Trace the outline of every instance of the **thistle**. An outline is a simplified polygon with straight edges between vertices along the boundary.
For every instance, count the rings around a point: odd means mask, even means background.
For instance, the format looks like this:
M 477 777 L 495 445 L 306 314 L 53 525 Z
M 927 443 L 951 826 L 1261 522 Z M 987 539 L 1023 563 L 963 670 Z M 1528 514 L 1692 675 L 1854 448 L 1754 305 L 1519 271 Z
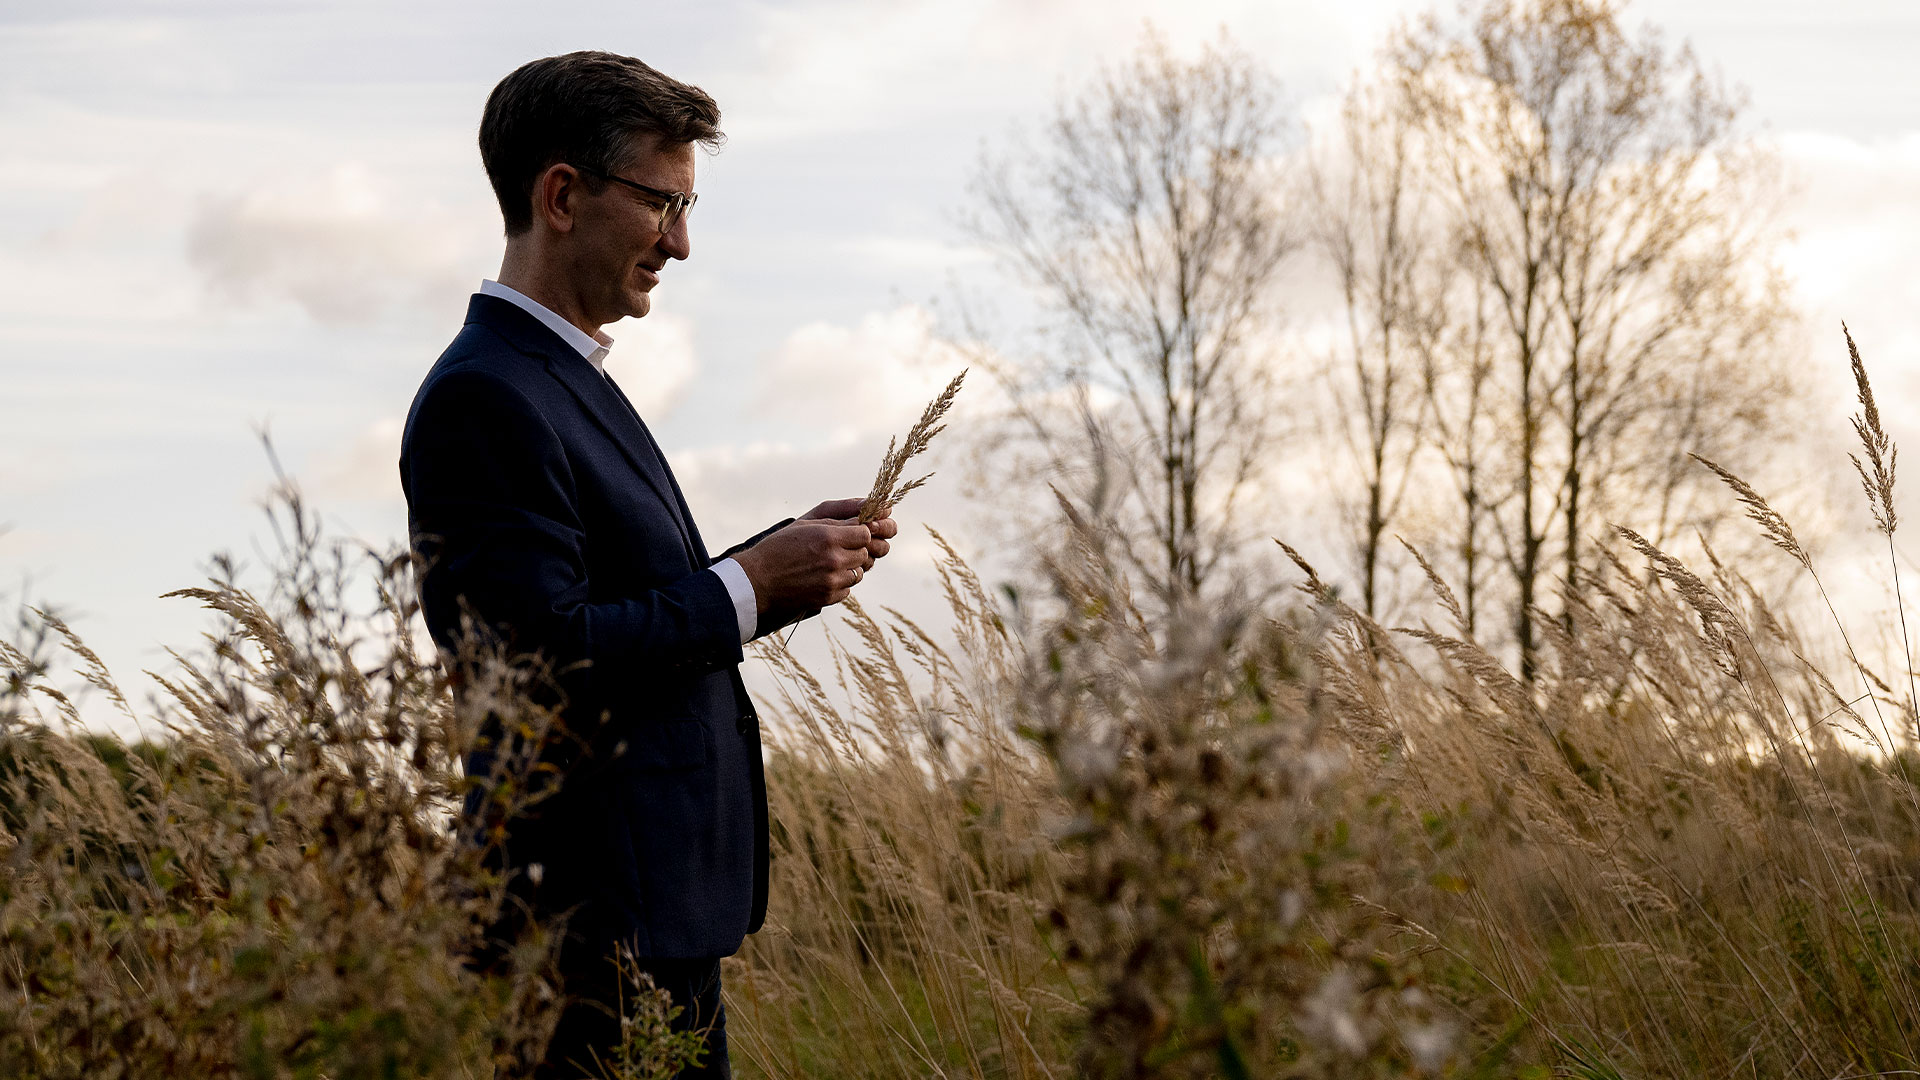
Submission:
M 900 478 L 908 461 L 924 452 L 945 426 L 940 422 L 949 410 L 968 372 L 964 368 L 927 407 L 903 439 L 890 441 L 889 448 L 877 473 L 872 489 L 862 505 L 857 521 L 864 524 L 889 514 L 894 506 L 909 492 L 921 486 L 932 477 L 933 473 L 902 483 Z

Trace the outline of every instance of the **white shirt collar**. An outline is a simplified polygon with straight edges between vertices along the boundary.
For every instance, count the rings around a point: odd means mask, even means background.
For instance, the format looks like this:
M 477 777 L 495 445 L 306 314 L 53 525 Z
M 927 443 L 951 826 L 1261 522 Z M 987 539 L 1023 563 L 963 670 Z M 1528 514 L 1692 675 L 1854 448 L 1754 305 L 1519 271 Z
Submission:
M 507 301 L 521 308 L 557 334 L 573 349 L 592 364 L 596 371 L 604 375 L 604 360 L 614 342 L 602 330 L 590 335 L 538 302 L 515 290 L 490 279 L 483 279 L 478 293 Z

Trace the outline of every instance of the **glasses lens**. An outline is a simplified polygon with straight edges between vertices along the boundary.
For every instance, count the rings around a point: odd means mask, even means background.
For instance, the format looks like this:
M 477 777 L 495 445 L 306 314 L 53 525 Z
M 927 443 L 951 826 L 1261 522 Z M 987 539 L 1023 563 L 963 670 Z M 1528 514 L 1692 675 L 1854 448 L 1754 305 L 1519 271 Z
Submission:
M 676 193 L 674 197 L 668 201 L 662 212 L 660 230 L 664 233 L 672 230 L 691 207 L 693 203 L 693 197 L 684 194 Z

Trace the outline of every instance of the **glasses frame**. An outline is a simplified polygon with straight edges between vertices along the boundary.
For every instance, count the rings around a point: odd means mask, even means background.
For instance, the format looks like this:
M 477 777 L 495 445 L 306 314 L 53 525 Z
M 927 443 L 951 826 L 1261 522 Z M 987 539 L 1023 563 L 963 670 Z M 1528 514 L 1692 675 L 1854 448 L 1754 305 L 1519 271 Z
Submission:
M 584 173 L 625 186 L 662 203 L 657 231 L 664 234 L 672 230 L 697 201 L 697 193 L 664 191 L 615 175 L 594 169 L 576 165 L 575 168 Z

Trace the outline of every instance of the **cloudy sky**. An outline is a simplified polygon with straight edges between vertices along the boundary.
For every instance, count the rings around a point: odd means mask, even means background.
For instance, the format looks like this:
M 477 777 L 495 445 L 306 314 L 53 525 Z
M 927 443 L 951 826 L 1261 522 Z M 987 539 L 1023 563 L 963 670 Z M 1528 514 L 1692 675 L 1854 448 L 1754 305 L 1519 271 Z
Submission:
M 1136 45 L 1149 20 L 1183 53 L 1224 29 L 1278 72 L 1303 115 L 1316 115 L 1395 21 L 1427 6 L 1395 0 L 1018 0 L 820 0 L 816 2 L 355 2 L 351 0 L 0 0 L 0 600 L 55 603 L 123 674 L 158 665 L 201 624 L 195 612 L 158 594 L 199 580 L 216 549 L 258 561 L 269 472 L 260 429 L 339 532 L 387 542 L 405 533 L 395 465 L 400 421 L 419 379 L 459 324 L 468 293 L 499 265 L 499 224 L 472 140 L 483 98 L 499 76 L 532 57 L 589 46 L 627 52 L 705 88 L 723 105 L 729 146 L 701 167 L 692 260 L 669 268 L 647 320 L 614 326 L 613 367 L 659 432 L 714 547 L 822 498 L 861 493 L 889 433 L 901 429 L 957 363 L 929 335 L 954 288 L 993 290 L 992 266 L 957 223 L 980 148 L 1043 118 L 1057 94 Z M 1847 317 L 1881 373 L 1883 402 L 1920 395 L 1920 77 L 1920 7 L 1898 0 L 1642 0 L 1628 19 L 1658 23 L 1751 93 L 1753 122 L 1779 146 L 1796 184 L 1785 262 L 1813 332 L 1807 359 L 1843 377 L 1835 325 Z M 971 512 L 955 485 L 911 504 L 919 515 L 958 533 Z M 902 597 L 923 595 L 925 541 L 904 545 L 895 581 Z

